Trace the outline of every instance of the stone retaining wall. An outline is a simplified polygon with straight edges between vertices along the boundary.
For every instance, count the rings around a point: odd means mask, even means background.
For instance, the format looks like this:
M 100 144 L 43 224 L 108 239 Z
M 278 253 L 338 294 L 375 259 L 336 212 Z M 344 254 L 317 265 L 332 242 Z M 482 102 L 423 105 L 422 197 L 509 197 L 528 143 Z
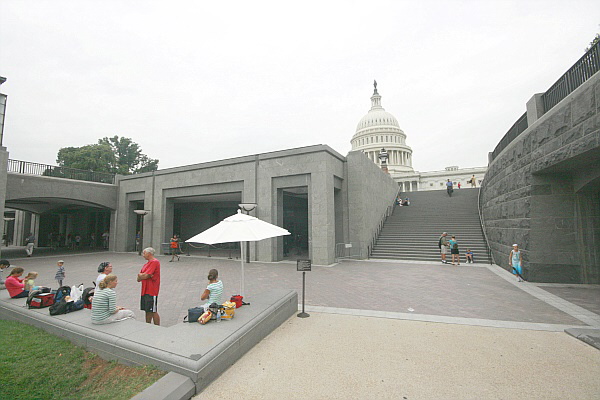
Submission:
M 597 73 L 557 105 L 539 118 L 539 95 L 535 95 L 527 105 L 529 127 L 490 163 L 481 192 L 481 204 L 486 231 L 495 263 L 508 269 L 508 260 L 512 243 L 518 243 L 523 251 L 525 279 L 537 282 L 600 283 L 600 74 Z

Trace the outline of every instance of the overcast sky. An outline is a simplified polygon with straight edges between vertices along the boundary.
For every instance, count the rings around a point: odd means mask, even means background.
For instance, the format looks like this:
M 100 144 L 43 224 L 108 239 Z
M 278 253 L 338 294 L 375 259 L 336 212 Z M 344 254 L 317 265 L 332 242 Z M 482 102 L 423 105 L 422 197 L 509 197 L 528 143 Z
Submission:
M 142 1 L 34 1 L 0 0 L 0 75 L 7 78 L 0 91 L 8 95 L 3 144 L 13 159 L 55 164 L 59 148 L 92 144 L 102 137 L 117 135 L 133 138 L 148 156 L 160 159 L 159 169 L 324 143 L 346 156 L 359 119 L 370 110 L 373 79 L 377 80 L 383 107 L 397 118 L 413 151 L 413 167 L 419 171 L 441 170 L 452 164 L 462 167 L 487 166 L 487 155 L 521 114 L 532 95 L 547 90 L 581 55 L 600 28 L 600 6 L 597 0 L 441 1 L 230 1 L 226 2 Z

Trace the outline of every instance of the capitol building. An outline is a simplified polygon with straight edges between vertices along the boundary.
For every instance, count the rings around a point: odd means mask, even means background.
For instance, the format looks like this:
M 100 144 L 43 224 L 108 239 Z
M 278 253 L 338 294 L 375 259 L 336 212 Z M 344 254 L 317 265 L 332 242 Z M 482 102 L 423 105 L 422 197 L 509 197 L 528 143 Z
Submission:
M 382 107 L 381 96 L 377 90 L 377 83 L 374 81 L 374 92 L 371 98 L 371 108 L 368 112 L 359 122 L 351 141 L 352 151 L 361 151 L 372 161 L 381 166 L 382 149 L 387 153 L 387 171 L 398 184 L 402 192 L 430 190 L 445 190 L 447 180 L 450 179 L 456 187 L 459 182 L 462 187 L 471 187 L 467 183 L 474 174 L 479 188 L 488 167 L 460 168 L 456 166 L 449 166 L 442 171 L 422 172 L 414 171 L 412 164 L 413 157 L 412 150 L 406 143 L 407 136 L 401 128 L 396 118 Z

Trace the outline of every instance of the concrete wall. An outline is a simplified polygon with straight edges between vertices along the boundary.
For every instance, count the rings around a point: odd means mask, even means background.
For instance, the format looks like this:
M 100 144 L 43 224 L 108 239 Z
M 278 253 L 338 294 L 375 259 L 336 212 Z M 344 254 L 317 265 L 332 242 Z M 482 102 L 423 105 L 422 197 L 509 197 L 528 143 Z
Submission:
M 308 187 L 309 205 L 309 224 L 313 222 L 309 232 L 309 252 L 314 264 L 332 264 L 335 258 L 336 212 L 334 193 L 337 184 L 339 190 L 344 178 L 345 158 L 327 146 L 313 146 L 168 169 L 139 175 L 118 177 L 119 193 L 114 245 L 117 251 L 126 251 L 134 233 L 130 228 L 136 224 L 131 202 L 143 201 L 144 209 L 151 211 L 144 219 L 143 245 L 160 249 L 160 244 L 170 238 L 173 218 L 173 200 L 200 196 L 240 196 L 238 201 L 259 204 L 251 214 L 270 223 L 281 225 L 281 206 L 279 192 L 285 188 Z M 268 239 L 251 244 L 251 260 L 274 261 L 279 260 L 279 239 Z M 199 222 L 198 228 L 205 227 Z
M 383 216 L 389 207 L 393 205 L 399 189 L 397 184 L 389 174 L 385 173 L 365 155 L 359 151 L 352 151 L 347 156 L 348 215 L 348 240 L 360 246 L 362 255 L 366 257 L 374 234 Z
M 7 187 L 6 182 L 7 184 L 7 162 L 9 154 L 6 150 L 6 148 L 0 146 L 0 216 L 4 217 L 5 202 Z M 6 225 L 3 220 L 3 229 L 5 225 Z M 2 128 L 0 125 L 0 130 Z
M 53 207 L 60 206 L 65 203 L 64 199 L 73 204 L 92 205 L 102 208 L 117 209 L 117 185 L 60 178 L 12 173 L 7 173 L 6 185 L 2 185 L 6 190 L 6 199 L 7 207 L 19 209 L 36 213 L 51 211 Z M 31 200 L 46 198 L 48 202 L 32 203 Z M 7 162 L 3 162 L 5 170 Z M 25 200 L 21 205 L 19 200 Z M 51 200 L 56 198 L 57 202 Z
M 598 73 L 544 115 L 539 110 L 539 95 L 534 96 L 527 106 L 529 127 L 490 163 L 481 192 L 483 216 L 495 263 L 507 268 L 512 243 L 518 243 L 523 251 L 525 278 L 531 281 L 547 282 L 600 283 L 600 75 Z

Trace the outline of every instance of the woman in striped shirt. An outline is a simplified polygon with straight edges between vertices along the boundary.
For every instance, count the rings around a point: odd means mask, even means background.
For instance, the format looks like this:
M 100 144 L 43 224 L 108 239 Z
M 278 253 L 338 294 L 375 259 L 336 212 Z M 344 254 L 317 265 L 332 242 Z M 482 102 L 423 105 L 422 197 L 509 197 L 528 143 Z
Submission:
M 92 311 L 91 318 L 93 324 L 106 324 L 114 322 L 118 322 L 130 318 L 135 318 L 134 314 L 131 310 L 127 310 L 122 307 L 116 306 L 116 294 L 114 290 L 118 283 L 117 276 L 109 273 L 100 283 L 94 294 L 92 302 Z
M 221 304 L 221 298 L 223 290 L 223 285 L 222 281 L 218 280 L 218 271 L 215 269 L 210 269 L 208 276 L 209 284 L 201 296 L 201 300 L 209 300 L 204 306 L 205 310 L 208 310 L 208 307 L 213 303 Z

